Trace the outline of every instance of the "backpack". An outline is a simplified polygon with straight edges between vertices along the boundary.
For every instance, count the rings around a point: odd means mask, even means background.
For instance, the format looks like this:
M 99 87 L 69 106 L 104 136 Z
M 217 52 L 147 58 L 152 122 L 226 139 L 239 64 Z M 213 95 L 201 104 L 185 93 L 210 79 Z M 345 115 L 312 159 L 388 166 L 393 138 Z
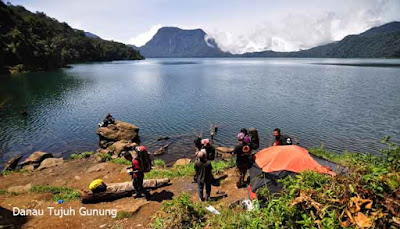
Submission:
M 150 172 L 152 167 L 152 161 L 150 155 L 147 151 L 140 151 L 138 152 L 138 157 L 140 164 L 142 173 L 143 172 Z
M 292 137 L 291 139 L 290 137 L 286 135 L 282 135 L 282 145 L 292 145 L 293 143 Z
M 255 150 L 259 148 L 259 137 L 258 132 L 256 128 L 250 128 L 249 131 L 249 135 L 251 136 L 251 140 L 250 145 L 253 150 Z

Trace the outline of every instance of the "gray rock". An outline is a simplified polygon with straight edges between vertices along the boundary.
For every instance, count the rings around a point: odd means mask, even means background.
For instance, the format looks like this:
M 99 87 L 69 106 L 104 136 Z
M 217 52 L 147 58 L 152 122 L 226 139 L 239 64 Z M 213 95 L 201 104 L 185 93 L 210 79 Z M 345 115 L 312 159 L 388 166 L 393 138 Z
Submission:
M 181 158 L 183 159 L 178 159 L 174 164 L 174 166 L 178 166 L 185 165 L 189 164 L 191 161 L 191 159 L 187 158 Z
M 18 163 L 22 157 L 22 154 L 19 154 L 13 157 L 9 160 L 7 162 L 3 171 L 10 170 L 14 170 L 18 164 Z
M 8 190 L 7 191 L 11 193 L 13 192 L 16 193 L 24 193 L 29 192 L 30 188 L 31 190 L 32 185 L 30 182 L 29 184 L 20 186 L 15 186 L 8 188 Z
M 48 158 L 44 160 L 43 160 L 38 168 L 38 170 L 42 170 L 48 168 L 62 165 L 64 162 L 63 158 Z
M 40 151 L 37 151 L 33 153 L 26 159 L 21 163 L 19 164 L 23 167 L 21 168 L 30 167 L 33 165 L 33 168 L 37 168 L 40 164 L 41 162 L 47 158 L 53 158 L 53 155 L 50 153 L 48 153 Z

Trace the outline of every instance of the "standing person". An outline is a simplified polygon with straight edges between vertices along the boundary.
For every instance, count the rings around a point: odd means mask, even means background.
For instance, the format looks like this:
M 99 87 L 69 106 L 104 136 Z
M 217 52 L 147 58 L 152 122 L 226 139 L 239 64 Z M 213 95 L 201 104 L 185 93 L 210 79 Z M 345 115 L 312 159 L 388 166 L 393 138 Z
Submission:
M 281 130 L 279 128 L 275 128 L 274 131 L 274 139 L 272 143 L 272 146 L 287 145 L 292 145 L 292 139 L 290 137 L 283 135 L 281 135 Z
M 251 154 L 251 150 L 249 146 L 245 141 L 244 143 L 244 141 L 245 136 L 243 132 L 239 133 L 237 137 L 238 139 L 238 144 L 235 148 L 232 154 L 236 154 L 236 163 L 237 169 L 239 173 L 239 178 L 236 184 L 238 188 L 244 187 L 246 185 L 244 181 L 248 169 L 251 163 L 250 158 Z
M 199 134 L 194 140 L 194 143 L 196 151 L 200 151 L 202 147 L 201 140 L 201 138 Z
M 204 139 L 200 142 L 202 143 L 202 148 L 206 150 L 207 156 L 207 160 L 214 160 L 215 158 L 215 147 L 210 144 L 210 139 Z
M 198 156 L 199 160 L 197 160 L 195 164 L 195 168 L 198 186 L 198 191 L 199 197 L 201 201 L 206 201 L 210 198 L 211 190 L 211 185 L 213 180 L 212 167 L 211 162 L 207 160 L 207 156 L 205 152 L 203 150 L 198 153 Z M 206 196 L 204 199 L 203 192 L 204 186 L 206 190 Z
M 130 173 L 132 176 L 133 187 L 135 188 L 136 194 L 135 198 L 141 197 L 143 193 L 147 199 L 145 200 L 149 200 L 150 196 L 150 194 L 143 186 L 144 173 L 141 167 L 141 162 L 140 162 L 136 152 L 134 150 L 133 155 L 130 152 L 126 151 L 123 155 L 125 159 L 132 162 L 132 166 L 128 167 L 127 168 L 127 169 L 131 169 Z

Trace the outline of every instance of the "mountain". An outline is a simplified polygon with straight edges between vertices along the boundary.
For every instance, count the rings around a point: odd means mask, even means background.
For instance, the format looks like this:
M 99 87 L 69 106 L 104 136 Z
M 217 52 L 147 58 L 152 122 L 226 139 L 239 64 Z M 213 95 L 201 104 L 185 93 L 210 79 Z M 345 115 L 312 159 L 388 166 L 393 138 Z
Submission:
M 146 57 L 215 57 L 230 56 L 231 54 L 221 51 L 213 38 L 209 38 L 203 30 L 199 29 L 189 30 L 185 30 L 175 27 L 163 27 L 158 30 L 151 40 L 147 42 L 144 46 L 140 47 L 140 52 Z
M 94 38 L 98 39 L 102 39 L 100 37 L 95 34 L 88 32 L 85 31 L 84 33 L 86 37 Z
M 88 37 L 83 30 L 76 31 L 66 23 L 62 23 L 40 12 L 33 13 L 20 6 L 7 5 L 0 1 L 0 73 L 28 71 L 37 71 L 55 69 L 73 63 L 93 61 L 102 61 L 123 60 L 127 59 L 134 60 L 143 58 L 139 52 L 126 45 L 121 43 Z
M 84 30 L 74 29 L 74 31 L 79 32 L 83 32 L 86 37 L 100 39 L 102 38 L 98 36 L 97 35 L 90 32 L 82 31 Z
M 372 28 L 360 34 L 347 36 L 340 41 L 330 43 L 325 45 L 319 46 L 306 50 L 295 52 L 280 52 L 268 51 L 249 53 L 238 55 L 244 57 L 300 57 L 323 58 L 400 58 L 400 22 L 391 22 L 381 26 Z
M 133 45 L 129 44 L 131 45 L 128 44 L 128 46 L 135 50 L 139 50 L 139 48 L 137 46 Z

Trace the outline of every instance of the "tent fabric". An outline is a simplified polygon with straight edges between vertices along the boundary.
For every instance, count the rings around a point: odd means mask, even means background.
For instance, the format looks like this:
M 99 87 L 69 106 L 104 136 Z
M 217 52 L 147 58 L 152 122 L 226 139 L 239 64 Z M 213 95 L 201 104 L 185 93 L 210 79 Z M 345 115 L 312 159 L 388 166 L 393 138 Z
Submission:
M 267 186 L 270 192 L 273 193 L 277 193 L 283 188 L 283 184 L 277 181 L 284 178 L 288 176 L 294 176 L 296 173 L 289 171 L 278 171 L 269 173 L 265 173 L 259 168 L 255 165 L 254 165 L 249 169 L 250 175 L 250 185 L 251 189 L 250 191 L 254 193 L 255 192 L 260 188 L 266 186 Z
M 297 145 L 284 145 L 282 146 L 274 146 L 266 148 L 254 155 L 256 165 L 261 168 L 263 172 L 268 173 L 280 171 L 289 171 L 297 173 L 304 171 L 314 171 L 320 173 L 335 175 L 335 173 L 330 169 L 319 164 L 312 158 L 307 150 Z

